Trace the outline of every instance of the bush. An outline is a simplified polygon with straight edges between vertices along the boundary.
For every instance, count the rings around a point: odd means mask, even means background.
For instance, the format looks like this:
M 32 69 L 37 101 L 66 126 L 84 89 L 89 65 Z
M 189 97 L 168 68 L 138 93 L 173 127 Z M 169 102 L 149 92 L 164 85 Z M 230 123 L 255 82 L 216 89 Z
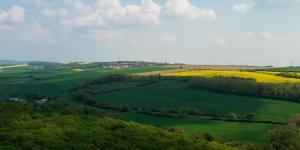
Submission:
M 232 120 L 237 120 L 238 118 L 236 114 L 234 113 L 230 113 L 229 115 L 229 119 Z
M 256 114 L 254 113 L 249 113 L 251 114 L 247 114 L 246 117 L 247 120 L 251 121 L 255 120 Z

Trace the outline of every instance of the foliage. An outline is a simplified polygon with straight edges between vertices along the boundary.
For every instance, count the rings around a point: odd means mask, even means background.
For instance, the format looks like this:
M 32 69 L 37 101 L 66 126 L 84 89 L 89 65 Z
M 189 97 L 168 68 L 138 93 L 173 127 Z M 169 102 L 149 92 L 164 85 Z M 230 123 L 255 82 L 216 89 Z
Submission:
M 149 77 L 133 76 L 123 75 L 118 74 L 114 75 L 109 75 L 91 80 L 82 83 L 75 88 L 76 91 L 80 90 L 88 93 L 95 94 L 110 92 L 111 92 L 133 88 L 142 86 L 154 83 L 159 81 L 159 78 L 150 76 Z
M 293 115 L 289 120 L 288 124 L 285 126 L 273 129 L 271 133 L 271 136 L 270 143 L 273 149 L 278 150 L 296 150 L 300 149 L 300 125 L 299 127 L 300 122 L 299 115 Z
M 5 109 L 1 109 L 0 136 L 0 149 L 110 149 L 125 149 L 173 149 L 198 150 L 233 149 L 234 148 L 221 144 L 215 141 L 207 141 L 203 139 L 195 139 L 181 133 L 172 132 L 146 125 L 142 125 L 134 122 L 128 122 L 106 117 L 98 117 L 91 115 L 80 114 L 73 109 L 74 113 L 66 114 L 56 113 L 56 111 L 47 109 L 47 114 L 45 110 L 36 111 L 33 109 L 27 110 L 28 106 L 35 107 L 27 103 L 17 103 L 1 102 L 0 106 L 4 108 L 8 105 L 12 106 L 11 109 L 19 109 L 23 111 Z M 58 112 L 63 111 L 64 108 L 59 108 Z M 71 109 L 73 106 L 69 105 Z M 58 102 L 56 105 L 60 105 Z
M 246 119 L 250 120 L 251 122 L 251 120 L 255 120 L 256 114 L 252 113 L 250 115 L 249 113 L 246 117 Z
M 267 98 L 282 99 L 291 101 L 296 102 L 300 102 L 300 84 L 288 83 L 276 83 L 278 84 L 270 83 L 260 83 L 250 79 L 234 78 L 221 77 L 207 78 L 203 78 L 199 77 L 201 78 L 195 78 L 190 80 L 190 85 L 188 85 L 192 88 L 197 88 L 206 89 L 214 91 L 228 93 L 244 95 L 253 96 L 263 97 Z
M 281 72 L 281 73 L 277 75 L 290 78 L 295 78 L 300 79 L 300 73 L 298 72 Z
M 238 118 L 236 114 L 234 113 L 230 113 L 229 116 L 230 119 L 233 120 L 237 120 Z

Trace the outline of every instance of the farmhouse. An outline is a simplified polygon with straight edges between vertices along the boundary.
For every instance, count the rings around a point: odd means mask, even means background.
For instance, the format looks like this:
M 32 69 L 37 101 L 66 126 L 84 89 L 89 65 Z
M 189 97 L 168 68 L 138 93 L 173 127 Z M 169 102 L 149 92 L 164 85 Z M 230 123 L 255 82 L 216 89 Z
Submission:
M 112 65 L 106 66 L 106 68 L 115 69 L 122 69 L 130 67 L 126 64 L 110 64 Z
M 41 104 L 46 104 L 44 103 L 48 102 L 48 98 L 42 98 L 44 99 L 37 100 L 36 103 Z
M 13 97 L 11 97 L 10 96 L 9 101 L 18 102 L 24 102 L 24 100 L 22 99 L 17 98 Z

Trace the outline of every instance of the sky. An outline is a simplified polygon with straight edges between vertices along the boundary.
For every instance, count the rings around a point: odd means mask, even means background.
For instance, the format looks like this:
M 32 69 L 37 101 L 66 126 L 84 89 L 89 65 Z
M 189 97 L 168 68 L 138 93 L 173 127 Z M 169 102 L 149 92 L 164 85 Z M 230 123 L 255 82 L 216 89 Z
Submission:
M 37 0 L 0 0 L 0 59 L 16 60 L 55 61 L 61 62 L 70 61 L 114 61 L 121 60 L 167 62 L 172 63 L 205 64 L 260 65 L 274 65 L 278 66 L 295 65 L 300 65 L 300 0 L 167 0 Z

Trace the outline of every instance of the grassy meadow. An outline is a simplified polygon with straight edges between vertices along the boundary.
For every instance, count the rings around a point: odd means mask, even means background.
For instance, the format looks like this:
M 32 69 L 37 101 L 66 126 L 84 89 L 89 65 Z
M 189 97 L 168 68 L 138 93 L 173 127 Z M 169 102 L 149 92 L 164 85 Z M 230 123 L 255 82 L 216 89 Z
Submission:
M 25 94 L 29 92 L 33 92 L 38 93 L 49 96 L 59 96 L 59 98 L 67 99 L 64 97 L 70 98 L 70 90 L 80 83 L 92 79 L 97 78 L 108 75 L 115 74 L 122 74 L 127 75 L 144 72 L 153 71 L 165 70 L 169 68 L 155 67 L 137 67 L 121 69 L 113 69 L 98 67 L 92 68 L 76 70 L 72 69 L 58 70 L 39 70 L 35 71 L 27 70 L 3 70 L 0 74 L 0 92 L 0 98 L 6 98 L 10 95 L 14 95 L 16 97 L 21 97 Z
M 277 125 L 268 124 L 254 123 L 249 123 L 229 122 L 223 121 L 205 120 L 182 119 L 163 117 L 151 116 L 139 114 L 131 113 L 122 113 L 126 119 L 135 121 L 140 123 L 153 125 L 160 127 L 175 127 L 181 129 L 188 134 L 194 134 L 198 132 L 207 132 L 213 135 L 213 136 L 225 138 L 227 140 L 234 140 L 249 141 L 262 142 L 268 140 L 269 136 L 269 130 L 277 126 Z
M 291 114 L 300 112 L 300 104 L 290 102 L 267 99 L 254 97 L 242 96 L 227 94 L 212 92 L 204 90 L 192 89 L 188 88 L 186 82 L 180 81 L 175 81 L 172 80 L 168 81 L 164 81 L 146 86 L 136 88 L 132 89 L 98 95 L 94 96 L 101 101 L 107 101 L 115 103 L 119 103 L 124 104 L 130 106 L 146 108 L 180 108 L 184 107 L 189 108 L 197 108 L 202 112 L 208 114 L 212 114 L 227 115 L 232 112 L 238 115 L 246 115 L 250 113 L 255 113 L 258 117 L 263 119 L 281 121 L 287 119 Z

